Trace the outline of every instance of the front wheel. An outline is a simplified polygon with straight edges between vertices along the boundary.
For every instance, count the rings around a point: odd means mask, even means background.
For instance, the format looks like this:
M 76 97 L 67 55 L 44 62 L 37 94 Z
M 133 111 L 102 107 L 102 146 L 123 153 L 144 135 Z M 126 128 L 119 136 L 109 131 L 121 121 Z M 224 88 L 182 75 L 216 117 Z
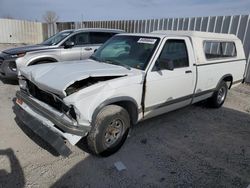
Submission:
M 115 105 L 108 105 L 103 108 L 98 114 L 96 118 L 93 123 L 92 128 L 87 138 L 88 145 L 90 152 L 96 155 L 107 156 L 108 156 L 118 151 L 125 141 L 127 137 L 129 131 L 130 125 L 130 118 L 128 112 L 123 108 L 119 106 Z
M 219 86 L 217 90 L 214 93 L 212 97 L 208 99 L 208 104 L 210 107 L 217 108 L 221 107 L 224 103 L 227 95 L 228 89 L 228 87 L 225 81 L 222 81 Z

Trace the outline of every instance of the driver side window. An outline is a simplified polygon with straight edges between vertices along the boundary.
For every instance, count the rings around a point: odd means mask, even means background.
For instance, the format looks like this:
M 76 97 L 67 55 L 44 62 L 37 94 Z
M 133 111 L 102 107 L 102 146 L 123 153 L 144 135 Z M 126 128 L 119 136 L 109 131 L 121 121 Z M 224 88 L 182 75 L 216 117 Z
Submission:
M 174 69 L 177 68 L 189 67 L 189 62 L 187 50 L 186 45 L 184 40 L 169 39 L 171 40 L 167 40 L 157 61 L 159 63 L 165 63 L 172 62 L 173 64 Z M 161 67 L 165 67 L 167 66 L 161 65 L 159 66 Z
M 74 35 L 67 40 L 66 42 L 71 41 L 69 42 L 74 42 L 75 47 L 76 46 L 79 46 L 89 44 L 89 34 L 85 32 L 83 33 L 79 33 L 75 35 Z

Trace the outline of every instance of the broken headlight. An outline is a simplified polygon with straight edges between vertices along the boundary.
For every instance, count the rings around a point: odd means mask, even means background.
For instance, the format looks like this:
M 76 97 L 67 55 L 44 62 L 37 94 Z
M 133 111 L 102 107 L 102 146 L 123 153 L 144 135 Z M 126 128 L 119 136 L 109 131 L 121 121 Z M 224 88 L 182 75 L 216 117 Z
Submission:
M 74 121 L 75 121 L 76 125 L 77 123 L 78 118 L 79 120 L 80 114 L 79 110 L 72 105 L 68 106 L 64 104 L 63 103 L 62 109 L 63 113 L 70 119 Z
M 77 120 L 77 118 L 74 107 L 72 105 L 69 110 L 69 113 L 71 117 L 75 120 Z
M 76 120 L 78 120 L 80 117 L 80 112 L 77 108 L 72 105 L 70 108 L 69 113 L 72 118 Z

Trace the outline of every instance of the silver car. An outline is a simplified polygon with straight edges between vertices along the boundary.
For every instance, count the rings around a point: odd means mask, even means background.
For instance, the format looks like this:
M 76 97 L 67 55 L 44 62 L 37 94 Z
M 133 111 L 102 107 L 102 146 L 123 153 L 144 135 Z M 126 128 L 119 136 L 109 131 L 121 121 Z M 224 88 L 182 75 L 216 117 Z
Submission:
M 71 30 L 65 30 L 58 33 L 46 40 L 40 44 L 20 47 L 6 50 L 0 53 L 0 76 L 11 79 L 16 79 L 17 77 L 18 71 L 21 67 L 39 64 L 46 63 L 66 61 L 75 60 L 81 60 L 89 58 L 94 52 L 98 48 L 105 42 L 114 35 L 120 33 L 125 32 L 121 30 L 111 29 L 101 29 L 95 28 L 89 29 L 85 29 Z

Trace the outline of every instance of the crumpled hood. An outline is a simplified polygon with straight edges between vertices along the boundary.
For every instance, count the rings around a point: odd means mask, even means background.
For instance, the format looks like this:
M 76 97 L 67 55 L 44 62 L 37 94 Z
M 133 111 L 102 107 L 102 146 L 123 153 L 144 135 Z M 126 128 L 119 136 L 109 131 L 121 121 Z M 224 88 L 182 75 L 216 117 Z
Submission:
M 25 67 L 20 70 L 22 75 L 31 81 L 41 89 L 57 94 L 61 96 L 66 96 L 65 89 L 72 84 L 77 81 L 85 79 L 89 77 L 113 76 L 125 76 L 137 74 L 142 72 L 139 70 L 133 69 L 129 70 L 124 67 L 119 66 L 110 64 L 97 62 L 93 60 L 84 60 L 82 61 L 74 61 L 55 63 L 44 64 Z
M 3 51 L 3 53 L 10 54 L 10 55 L 14 55 L 28 52 L 32 51 L 43 50 L 48 49 L 55 48 L 55 46 L 49 46 L 38 44 L 36 45 L 30 45 L 14 48 L 8 49 Z

